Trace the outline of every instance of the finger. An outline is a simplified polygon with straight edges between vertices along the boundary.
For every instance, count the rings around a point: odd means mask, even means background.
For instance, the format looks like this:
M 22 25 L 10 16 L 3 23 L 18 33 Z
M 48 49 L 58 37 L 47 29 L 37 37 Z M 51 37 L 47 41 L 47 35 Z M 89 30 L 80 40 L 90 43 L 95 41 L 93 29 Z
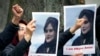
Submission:
M 81 20 L 86 21 L 86 19 L 85 18 L 81 18 Z
M 78 56 L 83 56 L 83 53 L 79 53 L 79 54 L 76 55 Z
M 19 8 L 20 12 L 23 12 L 23 9 L 21 7 Z
M 22 13 L 23 11 L 22 7 L 18 5 L 18 7 L 17 8 L 19 13 Z
M 21 12 L 22 8 L 18 6 L 15 8 L 15 9 L 17 13 L 21 13 L 22 11 Z
M 85 20 L 86 19 L 82 19 L 81 22 L 81 24 L 84 24 Z
M 35 31 L 36 27 L 30 27 L 28 28 L 31 32 Z
M 18 4 L 14 4 L 16 5 L 12 6 L 12 10 L 16 15 L 17 13 L 19 4 L 18 6 Z
M 15 5 L 12 6 L 14 7 L 19 6 L 17 5 L 19 4 L 15 4 Z
M 30 21 L 29 24 L 31 25 L 37 21 L 34 19 Z
M 34 24 L 33 23 L 32 28 L 36 28 L 36 24 Z
M 36 28 L 32 28 L 31 30 L 32 32 L 35 31 Z
M 34 22 L 31 26 L 32 31 L 34 31 L 36 28 L 36 24 Z
M 32 20 L 27 24 L 30 25 L 32 24 L 34 20 Z
M 15 6 L 14 8 L 13 6 L 12 11 L 16 16 L 17 14 L 17 13 L 15 9 Z
M 13 6 L 13 9 L 18 13 L 22 13 L 23 11 L 23 9 L 21 8 L 22 7 L 17 4 Z
M 37 22 L 35 21 L 37 20 L 33 19 L 33 23 Z

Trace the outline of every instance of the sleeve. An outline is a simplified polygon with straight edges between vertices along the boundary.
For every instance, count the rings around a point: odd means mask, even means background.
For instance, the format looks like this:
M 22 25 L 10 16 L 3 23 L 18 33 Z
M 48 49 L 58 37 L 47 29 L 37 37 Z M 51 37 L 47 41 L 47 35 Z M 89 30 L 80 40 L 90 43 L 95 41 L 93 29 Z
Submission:
M 26 40 L 24 38 L 22 41 L 18 43 L 16 47 L 7 55 L 10 56 L 23 56 L 25 52 L 29 47 L 31 43 L 30 42 L 26 42 Z
M 100 56 L 100 49 L 99 48 L 97 39 L 95 37 L 95 54 L 93 55 L 98 56 Z
M 4 31 L 0 33 L 0 50 L 2 50 L 10 43 L 13 38 L 15 34 L 18 30 L 18 26 L 13 24 L 14 23 L 10 23 L 9 25 L 5 27 Z
M 62 48 L 67 41 L 75 35 L 73 34 L 68 30 L 70 29 L 67 30 L 59 35 L 59 39 L 58 50 Z
M 11 44 L 10 44 L 7 46 L 6 47 L 1 53 L 0 56 L 8 56 L 8 54 L 16 47 Z

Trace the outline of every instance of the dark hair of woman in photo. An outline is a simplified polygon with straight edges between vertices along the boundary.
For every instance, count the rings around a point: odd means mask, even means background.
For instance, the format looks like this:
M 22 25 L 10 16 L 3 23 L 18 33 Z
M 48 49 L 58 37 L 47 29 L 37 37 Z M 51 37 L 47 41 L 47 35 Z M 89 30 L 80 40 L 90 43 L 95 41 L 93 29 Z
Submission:
M 53 54 L 56 53 L 56 47 L 57 35 L 58 21 L 56 18 L 52 17 L 48 17 L 48 19 L 46 21 L 44 28 L 45 40 L 43 44 L 37 49 L 36 53 L 49 53 Z
M 84 9 L 80 12 L 79 19 L 84 18 L 85 20 L 84 24 L 81 26 L 81 35 L 77 38 L 75 39 L 72 45 L 84 45 L 93 44 L 93 21 L 94 15 L 94 11 L 88 9 Z

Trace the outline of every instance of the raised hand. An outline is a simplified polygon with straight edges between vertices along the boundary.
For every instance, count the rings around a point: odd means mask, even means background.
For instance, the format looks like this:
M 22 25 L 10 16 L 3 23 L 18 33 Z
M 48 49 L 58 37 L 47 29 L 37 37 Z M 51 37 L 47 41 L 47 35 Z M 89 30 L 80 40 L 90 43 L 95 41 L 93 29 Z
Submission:
M 70 32 L 73 33 L 78 29 L 84 24 L 85 20 L 84 18 L 80 18 L 82 19 L 77 19 L 75 25 L 74 26 L 70 28 Z
M 26 28 L 25 39 L 28 43 L 29 42 L 32 36 L 32 33 L 35 31 L 36 27 L 35 21 L 36 22 L 35 20 L 31 20 L 27 25 Z
M 20 20 L 21 20 L 21 18 L 23 14 L 23 9 L 21 8 L 22 7 L 17 4 L 16 4 L 12 6 L 13 17 L 12 22 L 13 24 L 18 25 Z

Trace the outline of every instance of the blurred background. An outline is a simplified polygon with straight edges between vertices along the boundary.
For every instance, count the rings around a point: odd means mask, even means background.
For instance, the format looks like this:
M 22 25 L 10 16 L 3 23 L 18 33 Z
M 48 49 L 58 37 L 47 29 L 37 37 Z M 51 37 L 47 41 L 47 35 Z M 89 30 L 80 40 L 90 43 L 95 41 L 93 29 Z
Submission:
M 0 33 L 2 31 L 7 24 L 11 21 L 12 17 L 12 10 L 11 12 L 12 5 L 16 4 L 16 3 L 20 5 L 24 10 L 24 16 L 23 14 L 22 19 L 26 21 L 27 22 L 29 22 L 32 18 L 32 12 L 60 12 L 61 13 L 60 16 L 60 23 L 61 21 L 60 26 L 60 32 L 64 31 L 63 30 L 63 6 L 70 5 L 86 4 L 93 4 L 91 3 L 95 4 L 94 3 L 98 5 L 99 7 L 100 1 L 98 0 L 1 0 L 0 3 Z

